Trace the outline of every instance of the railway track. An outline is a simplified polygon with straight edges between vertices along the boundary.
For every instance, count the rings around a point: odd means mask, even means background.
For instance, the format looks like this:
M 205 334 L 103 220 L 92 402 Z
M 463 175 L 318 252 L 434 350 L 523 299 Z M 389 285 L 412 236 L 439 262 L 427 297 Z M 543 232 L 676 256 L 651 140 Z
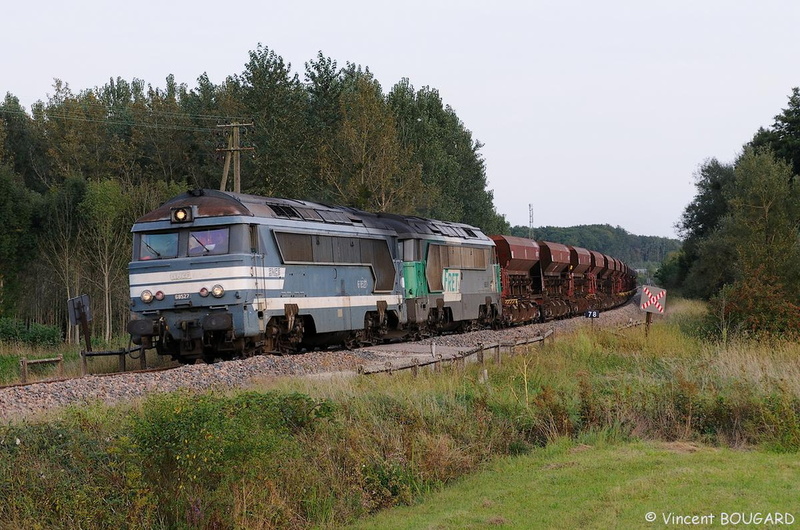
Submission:
M 61 383 L 70 381 L 80 378 L 78 377 L 61 377 L 63 378 L 40 380 L 0 385 L 0 391 L 10 388 L 16 388 L 34 385 L 41 385 Z M 149 373 L 164 371 L 179 367 L 177 366 L 167 366 L 155 368 L 136 370 L 121 372 L 113 372 L 92 374 L 88 377 L 110 377 L 128 374 Z
M 551 328 L 558 334 L 586 324 L 583 317 L 499 330 L 487 330 L 430 338 L 419 342 L 388 344 L 349 351 L 313 351 L 298 355 L 280 356 L 268 355 L 212 364 L 182 365 L 101 375 L 97 374 L 83 377 L 0 387 L 0 421 L 11 421 L 66 406 L 98 401 L 110 404 L 135 401 L 153 393 L 189 389 L 196 391 L 244 387 L 257 382 L 285 376 L 313 376 L 354 375 L 359 372 L 374 373 L 393 371 L 403 368 L 412 369 L 416 360 L 418 364 L 463 357 L 483 344 L 488 353 L 489 346 L 496 344 L 505 345 L 543 337 Z M 630 302 L 622 307 L 603 313 L 595 325 L 616 328 L 641 318 L 641 313 L 636 304 Z

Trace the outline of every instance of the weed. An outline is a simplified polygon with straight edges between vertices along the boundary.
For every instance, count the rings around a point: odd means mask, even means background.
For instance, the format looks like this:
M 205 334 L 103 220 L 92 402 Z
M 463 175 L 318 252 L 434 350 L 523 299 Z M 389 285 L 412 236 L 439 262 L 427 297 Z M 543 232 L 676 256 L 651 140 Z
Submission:
M 703 315 L 697 312 L 654 324 L 647 340 L 640 328 L 620 333 L 580 330 L 544 347 L 534 347 L 497 365 L 476 366 L 440 374 L 377 376 L 325 381 L 296 379 L 269 382 L 266 387 L 224 394 L 183 392 L 153 396 L 133 408 L 75 407 L 44 423 L 0 426 L 0 520 L 21 527 L 150 527 L 279 528 L 336 527 L 386 507 L 410 503 L 475 470 L 492 457 L 528 453 L 537 445 L 565 453 L 564 447 L 609 445 L 638 438 L 737 446 L 758 445 L 777 452 L 800 451 L 800 374 L 797 367 L 798 346 L 787 342 L 755 343 L 739 339 L 722 344 L 702 340 L 684 330 Z

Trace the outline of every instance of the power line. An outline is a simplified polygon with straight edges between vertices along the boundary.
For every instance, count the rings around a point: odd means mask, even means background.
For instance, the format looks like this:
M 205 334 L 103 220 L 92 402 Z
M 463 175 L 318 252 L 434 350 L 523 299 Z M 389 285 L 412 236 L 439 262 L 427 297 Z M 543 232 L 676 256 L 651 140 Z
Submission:
M 202 127 L 186 125 L 179 125 L 172 123 L 148 123 L 133 117 L 125 120 L 115 119 L 110 117 L 96 118 L 78 115 L 80 111 L 76 109 L 75 113 L 44 111 L 43 115 L 46 120 L 63 120 L 86 123 L 99 123 L 111 126 L 127 126 L 202 133 L 217 131 L 216 127 Z M 232 121 L 246 121 L 232 116 L 193 115 L 174 112 L 167 112 L 148 110 L 144 113 L 144 118 L 184 118 L 190 120 L 211 120 L 219 122 Z M 0 108 L 0 117 L 4 114 L 23 115 L 35 121 L 35 117 L 30 116 L 26 111 Z

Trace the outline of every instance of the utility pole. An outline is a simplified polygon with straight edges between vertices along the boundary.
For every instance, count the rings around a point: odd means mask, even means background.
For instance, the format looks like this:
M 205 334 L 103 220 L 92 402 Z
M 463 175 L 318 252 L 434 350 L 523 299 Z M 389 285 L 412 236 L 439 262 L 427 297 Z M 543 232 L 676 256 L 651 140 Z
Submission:
M 251 150 L 255 149 L 252 147 L 240 147 L 240 128 L 254 125 L 251 123 L 230 123 L 232 124 L 217 125 L 217 127 L 233 130 L 227 133 L 228 139 L 228 147 L 215 150 L 218 152 L 225 151 L 226 153 L 220 189 L 222 191 L 226 190 L 228 176 L 231 160 L 233 157 L 234 173 L 233 193 L 241 193 L 240 156 L 240 151 Z

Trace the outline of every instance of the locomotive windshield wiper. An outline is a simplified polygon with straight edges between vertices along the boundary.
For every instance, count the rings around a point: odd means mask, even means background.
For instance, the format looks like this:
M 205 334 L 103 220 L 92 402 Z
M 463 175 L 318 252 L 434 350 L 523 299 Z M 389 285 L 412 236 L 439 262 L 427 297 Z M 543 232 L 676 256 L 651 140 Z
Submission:
M 142 238 L 142 242 L 152 253 L 156 255 L 157 258 L 161 258 L 161 254 L 157 251 L 150 245 L 147 242 L 144 238 Z
M 191 237 L 203 248 L 206 253 L 210 252 L 210 249 L 198 239 L 196 235 L 192 234 L 191 233 Z

